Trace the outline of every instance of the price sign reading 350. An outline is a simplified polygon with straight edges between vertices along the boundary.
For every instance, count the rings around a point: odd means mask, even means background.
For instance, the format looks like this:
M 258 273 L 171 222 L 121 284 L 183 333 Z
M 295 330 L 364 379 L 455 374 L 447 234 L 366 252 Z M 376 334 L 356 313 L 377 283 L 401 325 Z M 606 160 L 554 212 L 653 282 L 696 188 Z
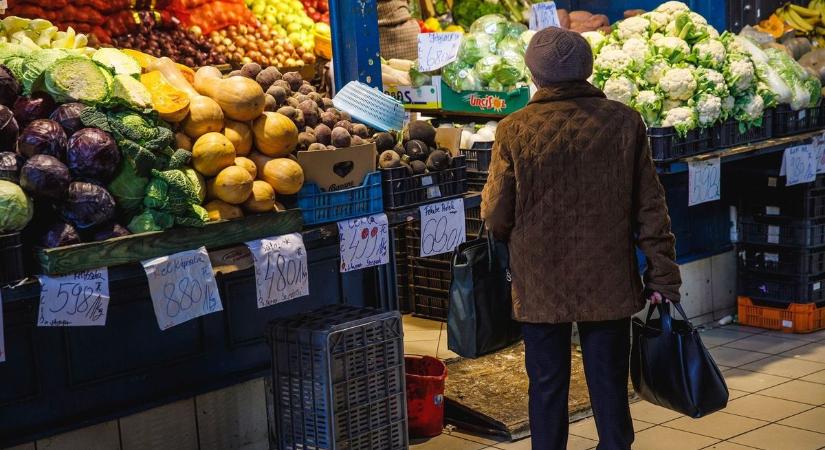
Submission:
M 106 267 L 98 269 L 88 270 L 62 276 L 54 277 L 43 275 L 39 276 L 41 287 L 40 301 L 38 319 L 38 326 L 42 327 L 61 326 L 102 326 L 106 324 L 107 314 L 110 297 L 109 292 L 108 271 Z
M 451 200 L 420 206 L 421 227 L 420 244 L 420 257 L 426 257 L 451 252 L 460 244 L 466 241 L 466 225 L 463 198 Z
M 202 247 L 196 250 L 186 251 L 167 256 L 147 260 L 142 262 L 149 283 L 150 293 L 160 329 L 164 330 L 201 316 L 223 310 L 210 260 L 205 248 Z
M 246 243 L 252 254 L 254 259 L 258 308 L 263 308 L 309 294 L 307 257 L 301 233 L 293 233 L 287 235 L 253 241 Z
M 388 221 L 387 217 L 384 213 L 371 216 L 342 221 L 338 223 L 341 265 L 341 273 L 389 263 L 389 244 Z

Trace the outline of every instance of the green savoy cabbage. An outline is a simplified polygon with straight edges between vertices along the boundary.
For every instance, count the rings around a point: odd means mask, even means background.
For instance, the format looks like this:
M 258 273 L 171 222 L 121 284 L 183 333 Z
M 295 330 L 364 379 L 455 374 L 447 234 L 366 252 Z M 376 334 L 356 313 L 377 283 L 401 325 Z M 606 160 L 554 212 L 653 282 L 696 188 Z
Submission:
M 4 180 L 0 180 L 0 233 L 6 233 L 19 231 L 23 229 L 31 219 L 34 211 L 33 205 L 31 200 L 17 184 Z

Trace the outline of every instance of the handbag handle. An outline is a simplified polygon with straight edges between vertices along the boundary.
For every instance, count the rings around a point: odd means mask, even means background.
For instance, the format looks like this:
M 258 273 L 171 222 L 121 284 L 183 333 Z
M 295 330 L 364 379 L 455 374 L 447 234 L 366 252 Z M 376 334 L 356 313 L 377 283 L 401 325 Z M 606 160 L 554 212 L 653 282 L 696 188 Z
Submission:
M 480 234 L 483 233 L 486 235 L 488 254 L 488 271 L 492 273 L 493 265 L 493 259 L 495 248 L 493 236 L 491 232 L 486 229 L 486 220 L 482 219 L 480 231 Z
M 663 302 L 658 304 L 651 304 L 648 309 L 647 317 L 645 322 L 649 322 L 655 309 L 658 308 L 662 332 L 668 333 L 672 332 L 672 317 L 670 309 L 670 305 L 674 305 L 673 306 L 682 318 L 691 331 L 694 328 L 688 319 L 683 308 L 679 302 L 675 302 L 667 303 Z

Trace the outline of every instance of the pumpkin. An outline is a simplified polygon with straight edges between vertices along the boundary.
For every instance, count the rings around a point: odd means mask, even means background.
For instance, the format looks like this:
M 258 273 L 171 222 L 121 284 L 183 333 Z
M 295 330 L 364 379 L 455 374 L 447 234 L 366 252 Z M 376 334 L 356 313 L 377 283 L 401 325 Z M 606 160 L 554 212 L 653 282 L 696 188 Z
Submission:
M 243 204 L 243 208 L 247 211 L 253 213 L 261 213 L 273 211 L 276 195 L 275 191 L 269 183 L 261 180 L 254 180 L 252 188 L 252 193 L 249 197 Z
M 190 101 L 189 97 L 185 92 L 178 89 L 166 81 L 161 72 L 155 70 L 141 75 L 140 80 L 150 93 L 154 109 L 157 110 L 162 119 L 173 123 L 182 122 L 188 113 Z
M 247 123 L 230 120 L 226 120 L 225 127 L 223 133 L 233 144 L 238 156 L 247 156 L 251 151 L 253 140 L 252 130 Z
M 300 165 L 296 162 L 288 158 L 276 158 L 266 163 L 263 167 L 261 173 L 261 178 L 272 186 L 278 194 L 290 195 L 297 193 L 303 185 L 304 181 L 304 174 Z
M 190 99 L 189 112 L 182 124 L 184 133 L 194 139 L 211 132 L 219 132 L 223 129 L 224 119 L 223 112 L 218 104 L 213 100 L 208 97 L 202 96 L 198 96 Z
M 214 192 L 216 197 L 221 200 L 231 204 L 242 204 L 247 200 L 252 192 L 253 183 L 253 179 L 247 171 L 241 167 L 237 166 L 229 166 L 220 171 L 215 178 L 214 187 Z
M 211 201 L 204 205 L 210 221 L 223 220 L 228 220 L 242 218 L 244 215 L 240 207 L 216 199 Z
M 255 179 L 257 176 L 257 167 L 253 161 L 245 157 L 236 157 L 234 161 L 234 165 L 241 167 L 248 171 L 252 178 Z
M 212 66 L 203 66 L 195 73 L 194 86 L 198 92 L 211 98 L 217 102 L 228 118 L 239 121 L 249 121 L 259 117 L 264 110 L 266 101 L 264 92 L 260 85 L 255 80 L 241 76 L 230 77 L 223 79 L 219 70 Z
M 136 50 L 130 49 L 121 49 L 120 51 L 136 60 L 142 69 L 146 69 L 152 64 L 159 59 L 153 56 Z
M 264 112 L 253 124 L 253 131 L 256 148 L 262 153 L 268 156 L 277 157 L 282 157 L 291 153 L 297 145 L 299 132 L 295 124 L 285 115 L 275 112 Z
M 245 156 L 252 161 L 255 165 L 257 170 L 257 178 L 261 179 L 261 170 L 267 162 L 271 161 L 275 158 L 261 154 L 261 153 L 253 151 L 249 155 Z
M 235 153 L 233 145 L 223 134 L 216 132 L 211 132 L 205 134 L 198 138 L 193 147 L 192 152 L 192 164 L 195 169 L 202 174 L 209 176 L 217 175 L 221 170 L 234 164 L 235 157 Z

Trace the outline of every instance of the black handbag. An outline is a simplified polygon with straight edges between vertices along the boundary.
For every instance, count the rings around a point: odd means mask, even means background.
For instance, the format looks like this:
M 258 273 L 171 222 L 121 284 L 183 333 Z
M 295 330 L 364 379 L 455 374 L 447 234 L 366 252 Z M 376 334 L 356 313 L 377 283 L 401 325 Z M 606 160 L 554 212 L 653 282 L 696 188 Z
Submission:
M 643 399 L 649 402 L 683 414 L 693 418 L 699 418 L 723 408 L 727 405 L 729 393 L 723 376 L 702 342 L 698 332 L 689 322 L 681 305 L 675 302 L 673 306 L 684 320 L 675 319 L 671 316 L 669 304 L 665 304 L 650 305 L 645 323 L 638 318 L 633 319 L 633 339 L 631 355 L 631 378 L 636 393 Z M 654 309 L 659 310 L 659 318 L 651 319 Z
M 454 252 L 452 260 L 452 279 L 450 288 L 448 322 L 448 349 L 463 357 L 475 358 L 498 350 L 517 342 L 521 337 L 519 324 L 512 319 L 512 300 L 508 266 L 509 256 L 507 244 L 494 240 L 488 231 L 486 236 L 459 245 Z

